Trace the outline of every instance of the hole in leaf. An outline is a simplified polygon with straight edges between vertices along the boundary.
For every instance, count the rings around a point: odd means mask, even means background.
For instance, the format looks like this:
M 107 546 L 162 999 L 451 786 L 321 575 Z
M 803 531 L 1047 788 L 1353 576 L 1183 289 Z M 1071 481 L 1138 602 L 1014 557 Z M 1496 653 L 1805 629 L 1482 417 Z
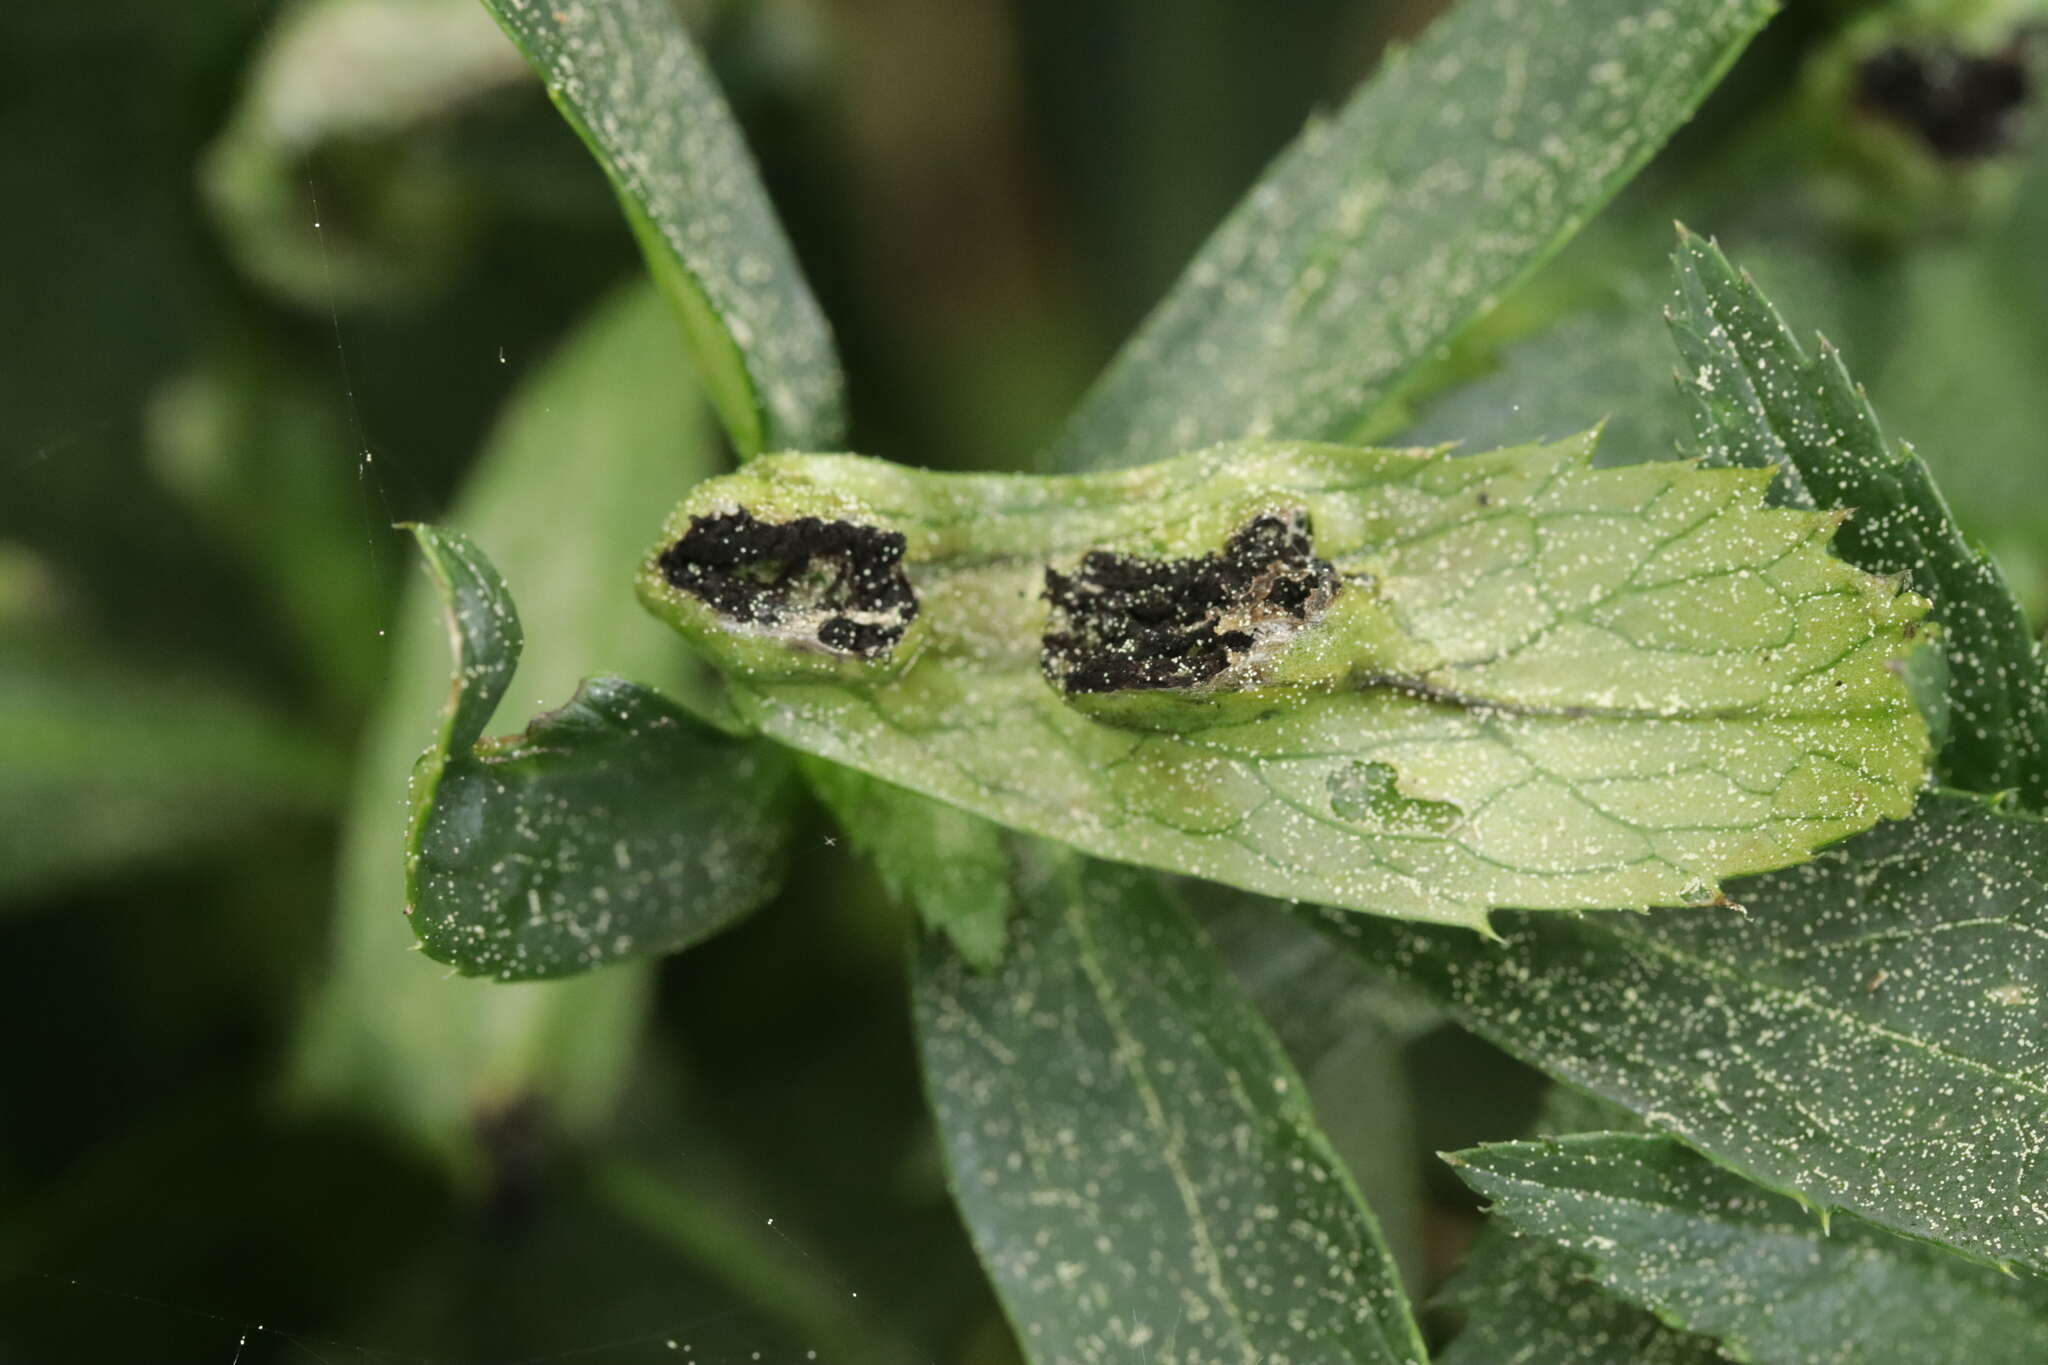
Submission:
M 1332 773 L 1327 779 L 1332 813 L 1339 817 L 1401 832 L 1442 833 L 1450 829 L 1462 813 L 1455 804 L 1406 797 L 1397 791 L 1397 774 L 1394 768 L 1382 762 L 1355 762 Z

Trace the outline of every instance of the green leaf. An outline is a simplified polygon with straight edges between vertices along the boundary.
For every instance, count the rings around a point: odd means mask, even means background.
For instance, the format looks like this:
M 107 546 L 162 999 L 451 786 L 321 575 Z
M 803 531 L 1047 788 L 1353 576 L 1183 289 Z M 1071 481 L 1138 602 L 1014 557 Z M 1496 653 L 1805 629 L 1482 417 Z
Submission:
M 609 175 L 657 283 L 681 318 L 700 376 L 734 444 L 744 457 L 769 449 L 829 449 L 839 444 L 843 423 L 842 382 L 828 324 L 809 290 L 729 109 L 679 17 L 667 0 L 608 0 L 602 4 L 525 0 L 483 0 L 542 78 L 553 101 Z
M 1364 86 L 1332 121 L 1313 123 L 1231 214 L 1082 404 L 1053 449 L 1052 461 L 1063 469 L 1137 464 L 1221 440 L 1270 436 L 1306 439 L 1351 438 L 1406 378 L 1582 226 L 1685 119 L 1776 6 L 1767 0 L 1582 0 L 1570 4 L 1465 0 Z
M 1012 901 L 1012 860 L 1001 827 L 968 812 L 842 766 L 806 757 L 800 766 L 812 792 L 824 802 L 855 846 L 870 858 L 891 894 L 912 904 L 926 926 L 949 937 L 956 951 L 979 969 L 990 969 L 1001 959 Z
M 1842 556 L 1873 573 L 1897 574 L 1931 602 L 1947 661 L 1952 725 L 1936 766 L 1947 785 L 1986 791 L 2015 789 L 2035 808 L 2048 803 L 2048 663 L 1996 565 L 1966 542 L 1924 465 L 1911 451 L 1888 443 L 1867 400 L 1826 341 L 1811 361 L 1768 301 L 1711 243 L 1685 233 L 1675 255 L 1681 304 L 1671 326 L 1686 361 L 1681 384 L 1694 400 L 1696 435 L 1710 462 L 1777 468 L 1784 497 L 1796 504 L 1849 508 L 1854 514 L 1835 541 Z
M 642 598 L 725 670 L 744 718 L 786 744 L 1094 854 L 1377 913 L 1482 927 L 1489 907 L 1597 908 L 1713 902 L 1719 878 L 1783 866 L 1881 818 L 1906 816 L 1924 772 L 1926 736 L 1894 668 L 1921 605 L 1826 553 L 1832 517 L 1755 506 L 1768 474 L 1666 463 L 1595 471 L 1585 439 L 1479 455 L 1258 443 L 1218 448 L 1135 470 L 1066 477 L 932 474 L 850 456 L 775 456 L 703 485 L 674 513 L 641 571 Z
M 460 534 L 419 525 L 413 529 L 445 605 L 456 667 L 440 740 L 416 765 L 407 862 L 408 910 L 426 953 L 466 973 L 511 981 L 570 975 L 626 958 L 673 952 L 705 939 L 752 911 L 777 891 L 787 848 L 792 765 L 779 750 L 713 732 L 655 691 L 615 677 L 586 680 L 569 703 L 534 720 L 523 734 L 481 742 L 483 727 L 509 684 L 523 641 L 512 599 L 490 563 Z
M 1437 1365 L 1721 1365 L 1726 1360 L 1711 1338 L 1672 1329 L 1647 1310 L 1614 1296 L 1588 1277 L 1581 1258 L 1546 1241 L 1501 1233 L 1497 1221 L 1483 1229 L 1472 1253 L 1439 1293 L 1436 1303 L 1463 1313 L 1464 1325 L 1437 1358 Z
M 639 966 L 621 966 L 587 979 L 528 985 L 459 980 L 421 954 L 403 911 L 408 775 L 437 732 L 434 716 L 449 694 L 449 646 L 440 603 L 422 575 L 410 584 L 395 635 L 387 689 L 366 734 L 341 851 L 332 972 L 312 1004 L 296 1059 L 293 1089 L 302 1102 L 348 1106 L 462 1165 L 477 1155 L 474 1124 L 495 1111 L 536 1107 L 571 1137 L 603 1122 L 623 1081 L 647 998 L 648 976 Z M 717 467 L 717 443 L 696 390 L 678 379 L 689 363 L 672 317 L 654 289 L 642 285 L 608 302 L 516 391 L 448 521 L 492 545 L 498 564 L 514 575 L 534 638 L 521 657 L 514 696 L 535 709 L 567 696 L 591 672 L 604 670 L 648 680 L 672 696 L 685 693 L 691 674 L 676 643 L 620 590 L 637 560 L 650 514 Z
M 1417 1010 L 1340 947 L 1302 921 L 1205 883 L 1190 883 L 1181 889 L 1190 909 L 1252 1005 L 1271 1028 L 1305 1085 L 1320 1128 L 1360 1189 L 1401 1271 L 1404 1284 L 1417 1291 L 1429 1281 L 1425 1255 L 1421 1147 L 1403 1052 L 1403 1043 L 1441 1021 L 1434 1011 Z
M 1438 1293 L 1433 1304 L 1455 1310 L 1464 1321 L 1447 1349 L 1439 1354 L 1438 1365 L 1703 1365 L 1725 1361 L 1714 1340 L 1667 1325 L 1649 1310 L 1614 1295 L 1596 1281 L 1588 1258 L 1541 1238 L 1524 1236 L 1503 1218 L 1486 1221 L 1463 1262 Z M 1563 1086 L 1552 1086 L 1531 1132 L 1543 1136 L 1592 1131 L 1643 1131 L 1632 1115 L 1604 1101 Z
M 319 819 L 331 811 L 341 785 L 336 753 L 229 685 L 144 655 L 112 651 L 42 629 L 15 627 L 0 630 L 0 902 L 19 901 L 153 862 L 231 849 L 237 841 L 257 842 L 267 822 L 281 818 Z
M 1315 912 L 1330 932 L 1500 1046 L 1572 1085 L 1608 1099 L 1761 1183 L 1984 1258 L 2048 1267 L 2048 1178 L 2039 1159 L 2048 1110 L 2048 822 L 1954 792 L 1927 794 L 1912 821 L 1884 825 L 1808 865 L 1729 888 L 1748 913 L 1691 909 L 1646 916 L 1501 916 L 1498 946 L 1449 932 L 1329 911 Z
M 2048 1285 L 2022 1280 L 1844 1217 L 1827 1230 L 1794 1200 L 1759 1189 L 1665 1136 L 1594 1133 L 1587 1136 L 1482 1146 L 1446 1158 L 1475 1190 L 1491 1200 L 1494 1215 L 1587 1259 L 1605 1286 L 1687 1329 L 1718 1338 L 1729 1357 L 1766 1365 L 1849 1365 L 1883 1358 L 1935 1365 L 2039 1359 L 2048 1352 Z
M 486 103 L 488 96 L 530 79 L 521 62 L 470 0 L 312 0 L 283 9 L 265 35 L 240 101 L 200 165 L 200 185 L 238 265 L 267 288 L 324 317 L 330 308 L 397 303 L 453 275 L 471 248 L 481 186 L 463 174 L 437 128 Z M 316 174 L 330 194 L 324 214 L 306 196 Z
M 1264 1360 L 1422 1362 L 1426 1356 L 1374 1221 L 1312 1117 L 1301 1080 L 1192 922 L 1147 876 L 1048 850 L 1022 877 L 1010 949 L 997 972 L 983 975 L 934 942 L 919 957 L 914 1003 L 928 1090 L 945 1145 L 955 1197 L 1029 1360 Z

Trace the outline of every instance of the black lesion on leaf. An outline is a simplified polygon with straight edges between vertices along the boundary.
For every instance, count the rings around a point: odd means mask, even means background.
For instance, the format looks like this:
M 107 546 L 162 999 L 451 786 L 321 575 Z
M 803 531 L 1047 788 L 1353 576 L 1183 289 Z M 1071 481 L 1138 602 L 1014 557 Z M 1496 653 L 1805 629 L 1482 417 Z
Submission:
M 2035 79 L 2023 44 L 2017 41 L 1999 53 L 1976 54 L 1938 43 L 1887 46 L 1866 58 L 1858 65 L 1856 99 L 1859 107 L 1912 131 L 1937 157 L 1954 162 L 1981 160 L 2012 149 L 2015 115 L 2030 100 Z
M 1243 659 L 1261 639 L 1297 629 L 1334 596 L 1339 580 L 1330 562 L 1314 557 L 1307 513 L 1298 510 L 1258 515 L 1232 536 L 1220 553 L 1181 559 L 1158 559 L 1098 550 L 1087 553 L 1072 574 L 1046 570 L 1044 596 L 1052 606 L 1040 658 L 1045 674 L 1068 694 L 1191 688 L 1210 682 Z
M 907 542 L 902 533 L 868 525 L 806 516 L 772 524 L 743 509 L 693 518 L 687 533 L 661 553 L 657 562 L 666 582 L 706 603 L 721 616 L 737 623 L 762 627 L 837 653 L 873 658 L 893 650 L 917 614 L 919 604 L 902 564 Z

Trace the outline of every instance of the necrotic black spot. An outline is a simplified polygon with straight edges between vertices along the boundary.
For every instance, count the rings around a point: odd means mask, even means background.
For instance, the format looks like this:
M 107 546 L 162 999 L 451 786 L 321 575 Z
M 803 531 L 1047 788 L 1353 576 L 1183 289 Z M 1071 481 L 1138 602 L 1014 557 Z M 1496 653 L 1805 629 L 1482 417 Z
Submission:
M 1864 109 L 1910 129 L 1939 158 L 1959 162 L 1983 159 L 2011 149 L 2013 116 L 2031 97 L 2033 77 L 2018 44 L 2001 53 L 1976 55 L 1943 44 L 1891 45 L 1862 60 L 1857 72 L 1857 101 Z
M 1097 550 L 1087 553 L 1071 575 L 1047 569 L 1043 596 L 1052 604 L 1040 660 L 1047 676 L 1069 694 L 1185 688 L 1211 681 L 1253 647 L 1258 628 L 1303 621 L 1335 593 L 1338 579 L 1330 562 L 1313 557 L 1307 514 L 1297 511 L 1257 516 L 1236 533 L 1219 553 L 1182 559 L 1156 559 Z
M 662 552 L 657 563 L 666 580 L 732 621 L 806 633 L 827 651 L 871 657 L 887 654 L 900 640 L 919 609 L 916 596 L 902 566 L 906 543 L 902 533 L 852 522 L 803 517 L 777 523 L 765 522 L 744 510 L 694 518 L 686 534 Z

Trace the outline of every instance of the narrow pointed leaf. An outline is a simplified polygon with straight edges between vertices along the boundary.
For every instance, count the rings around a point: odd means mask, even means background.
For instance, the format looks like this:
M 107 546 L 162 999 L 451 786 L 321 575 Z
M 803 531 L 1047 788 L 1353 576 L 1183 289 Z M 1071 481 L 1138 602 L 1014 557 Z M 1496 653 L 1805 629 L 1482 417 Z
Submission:
M 770 449 L 828 449 L 838 444 L 843 420 L 842 382 L 829 328 L 803 277 L 725 100 L 673 6 L 665 0 L 628 0 L 567 4 L 544 0 L 483 0 L 544 81 L 550 96 L 610 177 L 655 279 L 680 316 L 709 395 L 742 456 Z
M 1675 255 L 1681 305 L 1670 321 L 1685 362 L 1680 381 L 1693 402 L 1696 439 L 1710 462 L 1777 468 L 1782 496 L 1796 504 L 1849 508 L 1854 514 L 1835 541 L 1839 554 L 1870 572 L 1899 575 L 1931 603 L 1948 666 L 1951 724 L 1936 770 L 1946 784 L 1981 792 L 2014 789 L 2036 809 L 2048 803 L 2048 662 L 1996 564 L 1966 541 L 1923 462 L 1910 450 L 1887 440 L 1866 397 L 1825 342 L 1811 359 L 1768 301 L 1711 243 L 1685 233 Z
M 1305 1086 L 1191 920 L 1144 875 L 1049 850 L 1021 884 L 1011 946 L 997 972 L 982 975 L 934 939 L 919 957 L 914 1000 L 924 1068 L 958 1206 L 1033 1365 L 1072 1361 L 1282 1361 L 1423 1363 L 1424 1350 L 1375 1223 L 1308 1109 Z
M 1940 1365 L 2033 1360 L 2048 1356 L 2048 1287 L 1882 1231 L 1852 1217 L 1837 1218 L 1829 1229 L 1792 1199 L 1760 1189 L 1664 1136 L 1592 1133 L 1581 1137 L 1481 1146 L 1448 1158 L 1468 1184 L 1492 1202 L 1492 1213 L 1528 1234 L 1580 1254 L 1607 1288 L 1692 1331 L 1717 1338 L 1728 1357 L 1764 1365 L 1851 1365 L 1881 1359 Z
M 1894 667 L 1921 605 L 1826 553 L 1831 517 L 1755 505 L 1767 474 L 1666 463 L 1595 471 L 1583 440 L 1472 456 L 1277 444 L 1229 446 L 1130 471 L 1067 477 L 932 474 L 854 457 L 773 457 L 701 486 L 673 515 L 641 574 L 642 598 L 725 670 L 743 716 L 773 738 L 991 818 L 1104 856 L 1373 912 L 1479 926 L 1489 907 L 1596 908 L 1711 902 L 1722 877 L 1781 867 L 1881 818 L 1907 815 L 1925 769 L 1925 733 Z
M 1489 1223 L 1464 1264 L 1437 1295 L 1437 1304 L 1459 1311 L 1464 1320 L 1456 1336 L 1436 1357 L 1437 1365 L 1725 1365 L 1726 1359 L 1711 1338 L 1670 1327 L 1648 1310 L 1612 1294 L 1593 1279 L 1579 1257 L 1548 1241 L 1503 1233 Z
M 1983 1258 L 2048 1267 L 2048 914 L 2048 823 L 1960 793 L 1929 793 L 1912 820 L 1884 825 L 1805 866 L 1729 887 L 1748 914 L 1686 909 L 1647 916 L 1501 916 L 1498 946 L 1433 929 L 1321 910 L 1318 918 L 1373 965 L 1407 982 L 1500 1046 L 1578 1087 L 1608 1099 L 1763 1184 Z
M 770 746 L 720 735 L 653 690 L 614 677 L 587 680 L 567 705 L 536 718 L 522 735 L 482 741 L 482 728 L 510 680 L 522 641 L 511 597 L 487 560 L 460 534 L 419 525 L 413 529 L 446 605 L 456 667 L 441 740 L 416 766 L 407 865 L 408 911 L 425 952 L 467 974 L 519 980 L 568 975 L 621 959 L 682 949 L 723 929 L 770 897 L 780 884 L 793 765 Z
M 1619 1297 L 1600 1284 L 1587 1257 L 1542 1238 L 1523 1235 L 1503 1218 L 1488 1219 L 1460 1266 L 1434 1297 L 1434 1305 L 1453 1309 L 1462 1321 L 1449 1346 L 1437 1356 L 1438 1365 L 1718 1365 L 1726 1360 L 1713 1339 L 1669 1325 L 1648 1309 Z M 1642 1132 L 1634 1117 L 1610 1104 L 1562 1086 L 1553 1086 L 1532 1131 L 1542 1137 L 1591 1131 Z
M 1054 464 L 1065 469 L 1139 464 L 1217 441 L 1256 436 L 1335 440 L 1351 436 L 1422 364 L 1582 226 L 1681 124 L 1776 6 L 1760 0 L 1464 0 L 1363 86 L 1333 120 L 1312 123 L 1235 209 L 1085 400 L 1053 449 Z

